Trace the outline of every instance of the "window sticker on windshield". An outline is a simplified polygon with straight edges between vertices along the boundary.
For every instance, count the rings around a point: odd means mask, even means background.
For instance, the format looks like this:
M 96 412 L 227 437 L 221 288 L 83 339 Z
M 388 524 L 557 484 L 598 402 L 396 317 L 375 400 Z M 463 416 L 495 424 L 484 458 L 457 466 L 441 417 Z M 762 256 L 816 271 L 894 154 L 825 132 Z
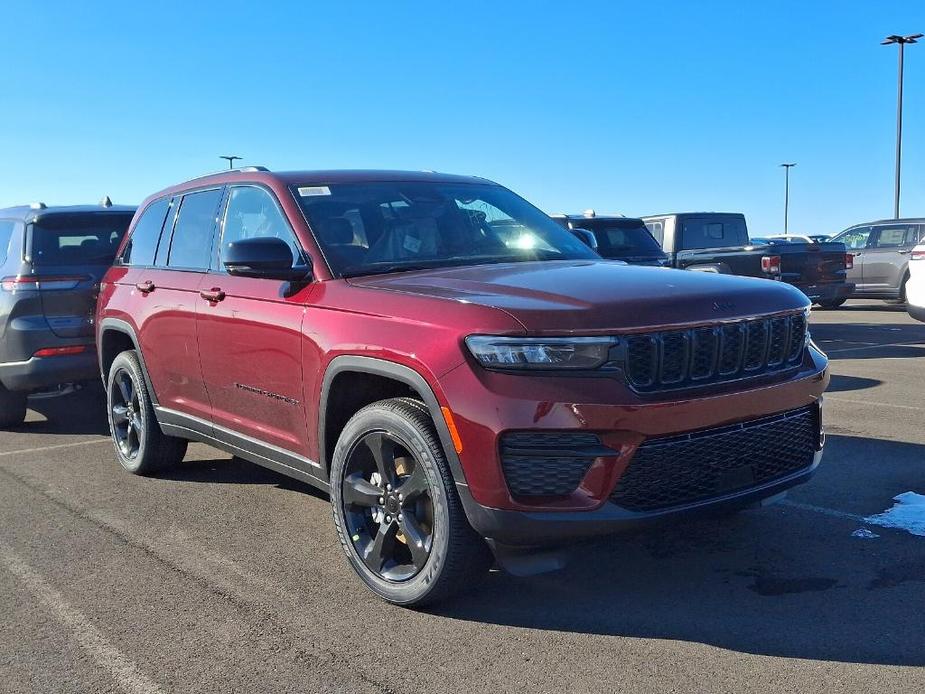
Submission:
M 310 186 L 306 187 L 299 187 L 298 189 L 299 195 L 303 197 L 320 196 L 330 196 L 331 194 L 330 188 L 326 186 Z

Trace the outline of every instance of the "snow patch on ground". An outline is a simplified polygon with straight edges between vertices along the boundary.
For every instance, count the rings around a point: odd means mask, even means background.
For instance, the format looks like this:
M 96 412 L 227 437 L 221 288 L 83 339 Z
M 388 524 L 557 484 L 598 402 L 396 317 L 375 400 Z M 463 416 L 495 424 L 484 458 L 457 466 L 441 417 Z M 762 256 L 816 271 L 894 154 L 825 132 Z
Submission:
M 894 497 L 895 504 L 885 512 L 864 518 L 865 522 L 884 527 L 900 529 L 918 536 L 925 536 L 925 496 L 910 491 L 898 495 Z
M 860 538 L 865 539 L 872 539 L 879 538 L 879 535 L 865 528 L 862 528 L 857 530 L 852 533 L 852 537 Z

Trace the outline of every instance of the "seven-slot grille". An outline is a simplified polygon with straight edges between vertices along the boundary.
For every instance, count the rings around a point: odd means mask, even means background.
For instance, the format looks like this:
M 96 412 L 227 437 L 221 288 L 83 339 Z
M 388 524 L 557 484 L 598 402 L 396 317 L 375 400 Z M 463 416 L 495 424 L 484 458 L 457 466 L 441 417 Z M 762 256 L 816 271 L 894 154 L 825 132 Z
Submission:
M 512 495 L 522 497 L 562 496 L 574 492 L 596 458 L 604 456 L 615 456 L 616 452 L 604 446 L 596 434 L 584 432 L 553 432 L 523 431 L 505 433 L 501 438 L 500 449 L 502 466 L 507 483 Z
M 802 357 L 807 328 L 805 315 L 801 312 L 781 316 L 732 322 L 692 329 L 636 334 L 626 336 L 625 371 L 628 384 L 638 392 L 654 392 L 709 384 L 782 371 L 798 365 Z
M 678 436 L 647 440 L 637 450 L 610 497 L 613 502 L 626 509 L 641 512 L 650 512 L 701 501 L 764 484 L 808 468 L 812 463 L 819 444 L 819 408 L 813 405 L 792 411 L 731 426 L 695 432 Z

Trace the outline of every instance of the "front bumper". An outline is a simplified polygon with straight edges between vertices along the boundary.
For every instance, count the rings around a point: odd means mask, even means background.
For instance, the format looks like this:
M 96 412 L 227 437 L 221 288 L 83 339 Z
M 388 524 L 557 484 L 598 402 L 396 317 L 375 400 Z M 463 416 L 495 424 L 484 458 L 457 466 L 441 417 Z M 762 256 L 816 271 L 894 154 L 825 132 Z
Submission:
M 500 544 L 510 546 L 535 547 L 562 544 L 569 541 L 633 530 L 703 514 L 733 510 L 758 504 L 810 479 L 821 461 L 823 450 L 815 453 L 812 465 L 791 475 L 760 486 L 678 507 L 649 513 L 635 513 L 608 502 L 596 510 L 584 512 L 522 512 L 489 508 L 476 503 L 466 489 L 458 488 L 470 523 L 479 534 Z
M 86 352 L 75 355 L 65 355 L 41 358 L 33 357 L 25 361 L 0 363 L 0 384 L 10 391 L 33 391 L 68 383 L 92 380 L 99 378 L 99 367 L 95 348 L 88 348 Z

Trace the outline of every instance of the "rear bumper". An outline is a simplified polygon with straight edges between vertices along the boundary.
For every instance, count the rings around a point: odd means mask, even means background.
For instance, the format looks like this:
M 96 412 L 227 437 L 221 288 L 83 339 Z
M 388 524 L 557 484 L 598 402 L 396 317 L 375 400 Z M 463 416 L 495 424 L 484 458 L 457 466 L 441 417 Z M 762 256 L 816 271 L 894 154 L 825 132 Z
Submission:
M 798 284 L 794 285 L 802 291 L 811 301 L 815 302 L 837 300 L 849 298 L 855 291 L 855 283 L 832 283 L 830 284 L 802 285 Z
M 99 379 L 99 367 L 95 348 L 89 346 L 86 352 L 76 355 L 68 355 L 40 358 L 33 357 L 25 361 L 0 363 L 0 384 L 12 391 L 31 391 L 61 384 L 82 381 Z
M 810 479 L 820 463 L 823 451 L 818 450 L 810 466 L 795 473 L 760 486 L 678 507 L 649 513 L 638 513 L 626 510 L 609 501 L 595 511 L 581 512 L 526 512 L 502 510 L 485 507 L 474 501 L 465 488 L 458 488 L 470 523 L 479 534 L 502 545 L 529 547 L 552 546 L 586 538 L 629 531 L 698 515 L 704 515 L 756 505 Z

